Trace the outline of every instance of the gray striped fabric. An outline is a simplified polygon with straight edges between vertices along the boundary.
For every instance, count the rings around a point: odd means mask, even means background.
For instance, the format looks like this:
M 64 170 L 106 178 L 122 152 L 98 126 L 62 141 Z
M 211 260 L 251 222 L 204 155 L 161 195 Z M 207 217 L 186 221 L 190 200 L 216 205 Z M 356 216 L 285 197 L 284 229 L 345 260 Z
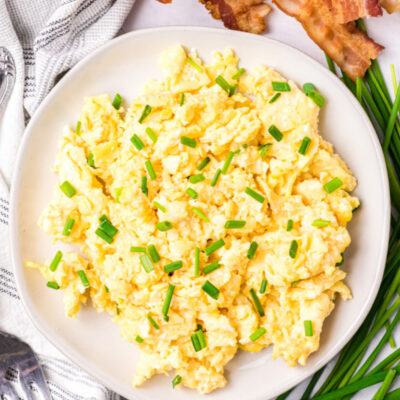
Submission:
M 101 385 L 66 359 L 37 332 L 23 310 L 15 285 L 8 248 L 9 186 L 14 168 L 16 155 L 26 122 L 53 86 L 60 75 L 97 47 L 113 37 L 118 33 L 135 0 L 0 0 L 0 46 L 6 47 L 12 54 L 17 67 L 17 77 L 15 87 L 4 115 L 0 116 L 0 316 L 0 329 L 16 334 L 31 345 L 38 355 L 47 378 L 53 398 L 63 400 L 82 399 L 107 400 L 116 400 L 120 397 Z M 16 371 L 10 370 L 8 374 L 9 381 L 17 381 Z

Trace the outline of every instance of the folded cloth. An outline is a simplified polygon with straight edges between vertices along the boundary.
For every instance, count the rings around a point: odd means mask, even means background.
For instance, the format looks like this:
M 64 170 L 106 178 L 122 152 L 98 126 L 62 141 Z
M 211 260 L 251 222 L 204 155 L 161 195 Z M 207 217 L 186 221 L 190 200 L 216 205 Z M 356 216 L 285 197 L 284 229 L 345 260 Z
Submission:
M 13 333 L 30 344 L 38 355 L 54 399 L 119 399 L 119 396 L 105 388 L 70 362 L 41 336 L 28 318 L 23 309 L 15 286 L 8 245 L 8 215 L 9 211 L 8 194 L 17 152 L 23 133 L 26 122 L 56 82 L 57 78 L 94 49 L 118 33 L 135 0 L 0 0 L 0 46 L 6 47 L 12 54 L 17 68 L 15 85 L 4 115 L 0 116 L 0 305 L 0 329 Z M 10 373 L 10 380 L 16 379 L 15 374 Z

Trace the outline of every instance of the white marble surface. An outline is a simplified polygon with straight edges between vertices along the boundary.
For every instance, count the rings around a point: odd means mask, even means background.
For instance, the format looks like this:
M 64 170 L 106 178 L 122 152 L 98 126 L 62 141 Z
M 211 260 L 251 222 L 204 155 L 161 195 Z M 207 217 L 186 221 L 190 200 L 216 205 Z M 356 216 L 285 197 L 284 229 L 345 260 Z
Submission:
M 134 30 L 156 26 L 187 25 L 218 27 L 223 28 L 223 24 L 219 21 L 212 19 L 203 5 L 196 0 L 175 0 L 170 4 L 162 4 L 155 0 L 137 0 L 123 27 L 123 31 L 128 32 Z M 386 47 L 379 57 L 379 61 L 390 90 L 391 90 L 389 67 L 393 63 L 400 78 L 400 13 L 391 15 L 384 14 L 382 18 L 374 18 L 367 21 L 367 26 L 370 36 L 377 42 Z M 284 14 L 273 5 L 273 10 L 267 18 L 267 31 L 263 34 L 267 37 L 275 39 L 296 47 L 325 65 L 325 58 L 323 53 L 319 48 L 309 37 L 298 22 Z M 354 397 L 353 400 L 371 400 L 378 386 L 364 390 Z M 303 383 L 288 399 L 299 400 L 307 383 Z M 392 350 L 388 346 L 382 352 L 378 360 L 389 354 Z M 396 342 L 400 345 L 400 328 L 395 333 Z M 397 379 L 392 387 L 400 387 L 400 378 Z

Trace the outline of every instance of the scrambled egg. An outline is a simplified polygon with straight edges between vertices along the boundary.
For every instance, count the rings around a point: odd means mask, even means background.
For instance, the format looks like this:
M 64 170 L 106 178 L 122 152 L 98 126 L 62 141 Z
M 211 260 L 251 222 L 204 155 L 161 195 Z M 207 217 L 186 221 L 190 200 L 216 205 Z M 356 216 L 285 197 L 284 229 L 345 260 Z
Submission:
M 86 98 L 77 129 L 68 129 L 62 139 L 54 170 L 59 175 L 59 186 L 67 180 L 67 191 L 57 186 L 50 202 L 40 217 L 39 226 L 56 240 L 77 244 L 82 254 L 63 253 L 60 262 L 50 260 L 41 265 L 28 261 L 28 267 L 38 268 L 51 287 L 63 289 L 66 315 L 74 318 L 89 298 L 97 310 L 108 312 L 119 326 L 122 337 L 140 347 L 141 356 L 132 382 L 140 386 L 153 375 L 175 370 L 175 382 L 205 393 L 225 386 L 224 367 L 239 349 L 255 352 L 273 344 L 273 357 L 281 357 L 290 365 L 305 364 L 308 356 L 318 349 L 323 322 L 333 309 L 336 293 L 347 299 L 352 296 L 343 281 L 345 273 L 337 267 L 350 240 L 346 226 L 360 201 L 349 194 L 356 186 L 356 180 L 343 161 L 318 133 L 318 106 L 291 81 L 287 81 L 272 69 L 261 65 L 238 77 L 238 61 L 232 50 L 214 54 L 212 63 L 205 65 L 194 52 L 188 55 L 180 45 L 161 53 L 159 65 L 166 77 L 161 81 L 149 80 L 128 109 L 113 107 L 108 95 Z M 290 91 L 274 91 L 273 82 L 287 82 Z M 171 284 L 174 288 L 168 310 L 162 309 Z M 117 232 L 99 228 L 102 215 Z M 223 245 L 212 253 L 203 251 L 219 239 Z M 225 225 L 228 220 L 242 221 L 237 228 L 227 229 Z M 198 277 L 195 272 L 196 247 L 200 248 Z M 305 137 L 310 139 L 307 151 L 299 152 Z M 207 156 L 210 161 L 202 169 L 197 167 Z M 222 86 L 215 81 L 218 76 L 223 76 Z M 177 261 L 170 270 L 163 267 Z

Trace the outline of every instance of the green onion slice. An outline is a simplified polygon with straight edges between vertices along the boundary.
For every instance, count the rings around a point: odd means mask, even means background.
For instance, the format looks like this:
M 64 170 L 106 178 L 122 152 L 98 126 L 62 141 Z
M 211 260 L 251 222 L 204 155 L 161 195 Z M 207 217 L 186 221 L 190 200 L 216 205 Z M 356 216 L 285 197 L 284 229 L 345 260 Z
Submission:
M 60 287 L 57 282 L 52 281 L 48 281 L 46 285 L 48 287 L 55 290 L 58 290 Z
M 55 272 L 62 258 L 63 254 L 61 251 L 57 251 L 54 257 L 49 266 L 50 271 Z
M 141 139 L 139 138 L 137 134 L 134 134 L 131 138 L 130 140 L 134 146 L 135 146 L 138 151 L 142 150 L 145 146 Z
M 100 228 L 98 228 L 95 230 L 95 234 L 105 241 L 110 244 L 113 242 L 113 238 L 110 236 L 104 231 Z
M 170 263 L 164 266 L 164 272 L 167 273 L 173 272 L 182 268 L 183 266 L 183 265 L 182 261 L 177 261 Z
M 225 161 L 221 171 L 222 171 L 222 174 L 226 174 L 228 170 L 233 158 L 236 152 L 230 151 L 228 155 L 226 160 Z
M 182 382 L 182 377 L 179 375 L 177 375 L 173 378 L 172 383 L 173 388 L 174 388 Z
M 148 136 L 152 141 L 153 143 L 157 142 L 158 137 L 157 136 L 155 132 L 149 127 L 147 127 L 145 131 Z
M 246 71 L 246 69 L 244 68 L 240 68 L 232 77 L 233 80 L 238 80 L 242 74 L 243 75 Z
M 262 306 L 260 301 L 254 289 L 250 289 L 250 294 L 253 301 L 255 307 L 257 311 L 261 317 L 265 315 L 265 313 Z
M 312 226 L 319 227 L 326 227 L 330 225 L 331 221 L 327 220 L 319 219 L 317 219 L 312 222 Z
M 160 328 L 160 327 L 153 318 L 149 315 L 148 314 L 147 318 L 151 325 L 157 330 L 161 329 Z
M 199 276 L 200 262 L 200 249 L 201 248 L 197 247 L 195 249 L 195 255 L 194 272 L 194 276 L 198 277 Z
M 166 295 L 162 309 L 162 314 L 167 317 L 171 302 L 175 287 L 174 285 L 170 284 L 168 287 Z
M 184 103 L 185 98 L 185 94 L 183 92 L 180 96 L 179 106 L 180 105 L 182 107 Z
M 289 251 L 289 256 L 293 259 L 295 259 L 297 254 L 298 246 L 298 242 L 296 240 L 292 240 Z
M 217 169 L 217 170 L 214 176 L 211 181 L 211 186 L 215 186 L 217 183 L 222 171 L 220 170 L 222 169 Z
M 225 245 L 225 241 L 223 239 L 219 239 L 207 247 L 206 247 L 204 251 L 208 257 L 210 255 Z
M 200 163 L 196 168 L 200 171 L 201 171 L 210 163 L 211 159 L 208 157 L 205 158 L 205 159 L 200 162 Z
M 313 335 L 313 329 L 312 322 L 309 320 L 304 320 L 305 336 L 310 337 L 314 336 Z
M 165 207 L 156 201 L 153 201 L 153 205 L 158 209 L 164 213 L 167 211 Z
M 77 121 L 76 127 L 75 130 L 76 135 L 78 135 L 79 136 L 81 132 L 81 121 Z
M 281 95 L 281 93 L 276 93 L 269 101 L 270 104 L 274 103 Z
M 259 146 L 258 149 L 260 152 L 261 157 L 264 158 L 266 157 L 266 154 L 268 150 L 272 145 L 272 143 L 267 143 L 267 144 Z
M 142 253 L 146 252 L 146 248 L 144 247 L 135 246 L 131 246 L 130 248 L 130 252 L 139 252 L 141 253 L 144 252 Z
M 266 290 L 268 281 L 264 279 L 263 279 L 261 283 L 260 290 L 260 294 L 264 294 Z
M 65 236 L 69 236 L 73 227 L 75 223 L 75 220 L 72 218 L 68 218 L 64 226 L 62 234 Z
M 311 83 L 305 83 L 303 86 L 303 90 L 306 95 L 308 95 L 309 92 L 313 90 L 315 90 L 315 86 Z
M 95 168 L 94 156 L 92 152 L 90 152 L 87 160 L 87 163 L 90 167 Z
M 221 266 L 218 261 L 215 261 L 203 268 L 203 273 L 206 275 L 220 268 Z
M 100 223 L 100 229 L 104 231 L 108 236 L 113 237 L 118 233 L 118 229 L 113 226 L 109 220 L 107 220 Z
M 310 90 L 306 95 L 318 106 L 321 108 L 323 107 L 325 103 L 325 99 L 322 94 L 315 90 Z
M 169 221 L 163 221 L 158 223 L 157 222 L 156 228 L 157 226 L 157 229 L 163 232 L 167 231 L 173 228 L 173 226 L 171 222 Z
M 74 196 L 76 194 L 76 190 L 68 181 L 64 181 L 60 186 L 60 188 L 66 196 L 70 198 Z
M 153 262 L 158 262 L 161 258 L 156 248 L 153 244 L 150 244 L 147 248 L 150 256 Z
M 141 183 L 141 189 L 142 193 L 144 193 L 147 197 L 148 195 L 147 178 L 146 176 L 142 176 Z
M 234 93 L 236 89 L 236 86 L 233 86 L 228 83 L 225 79 L 225 78 L 220 75 L 216 77 L 215 81 L 228 95 L 228 97 L 231 97 Z
M 257 250 L 258 246 L 258 243 L 254 241 L 252 241 L 250 245 L 249 249 L 247 253 L 247 258 L 249 259 L 253 259 Z
M 146 273 L 149 273 L 154 270 L 154 267 L 152 262 L 150 258 L 147 254 L 144 254 L 140 256 L 140 261 Z
M 141 336 L 137 335 L 135 339 L 137 341 L 135 342 L 142 343 L 143 343 L 144 340 Z
M 120 110 L 119 109 L 122 103 L 122 97 L 121 95 L 117 93 L 114 98 L 112 104 L 112 105 L 116 110 Z
M 181 136 L 180 141 L 183 145 L 193 148 L 196 148 L 197 144 L 196 140 L 193 139 L 185 136 Z
M 188 56 L 187 61 L 188 63 L 198 71 L 198 72 L 203 73 L 203 68 L 201 67 L 196 63 L 189 57 Z
M 247 194 L 254 199 L 262 204 L 264 203 L 265 197 L 248 187 L 246 187 L 245 192 Z
M 195 184 L 204 181 L 206 179 L 204 175 L 200 173 L 200 174 L 193 175 L 189 177 L 189 181 L 190 183 Z
M 273 81 L 272 83 L 272 87 L 274 91 L 285 92 L 291 91 L 290 85 L 286 82 L 279 82 Z
M 297 285 L 301 280 L 302 279 L 297 279 L 299 280 L 296 280 L 292 282 L 291 283 L 291 287 L 293 287 L 297 286 Z
M 145 162 L 145 166 L 149 175 L 152 180 L 156 179 L 157 177 L 152 164 L 150 160 L 148 160 Z
M 151 112 L 152 111 L 152 107 L 149 105 L 145 105 L 144 109 L 143 110 L 142 114 L 138 121 L 138 122 L 142 124 L 143 122 Z
M 202 210 L 196 207 L 193 207 L 192 210 L 192 212 L 205 222 L 210 222 L 209 218 L 202 212 Z
M 292 230 L 293 228 L 294 221 L 291 219 L 289 219 L 287 223 L 286 231 L 288 231 L 288 232 Z
M 246 225 L 246 221 L 240 220 L 227 220 L 225 224 L 225 229 L 237 229 L 242 228 Z
M 198 193 L 193 189 L 189 187 L 189 188 L 186 189 L 185 193 L 190 197 L 193 199 L 197 199 L 198 197 Z
M 256 341 L 266 333 L 266 329 L 262 327 L 260 327 L 254 332 L 250 335 L 250 340 L 254 342 Z
M 299 148 L 298 152 L 303 155 L 305 155 L 311 142 L 311 140 L 308 136 L 304 137 Z
M 268 129 L 269 132 L 278 142 L 282 140 L 283 136 L 282 132 L 274 125 L 271 125 Z
M 207 280 L 201 287 L 204 292 L 205 292 L 211 297 L 216 300 L 217 300 L 219 296 L 220 290 L 214 286 L 211 282 Z
M 90 285 L 89 281 L 84 270 L 78 270 L 77 273 L 84 287 L 89 287 Z
M 343 182 L 340 178 L 336 177 L 331 180 L 332 181 L 327 182 L 324 186 L 325 191 L 329 194 L 333 192 L 339 188 L 343 185 Z

